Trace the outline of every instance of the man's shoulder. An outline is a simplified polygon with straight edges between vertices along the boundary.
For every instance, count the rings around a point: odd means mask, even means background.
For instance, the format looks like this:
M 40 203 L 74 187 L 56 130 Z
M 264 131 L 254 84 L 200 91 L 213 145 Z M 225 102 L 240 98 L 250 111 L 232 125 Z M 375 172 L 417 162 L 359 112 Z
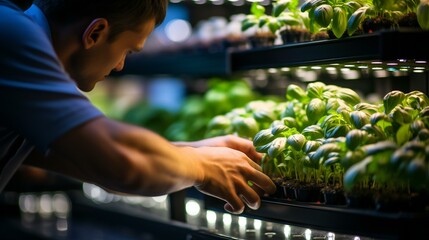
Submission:
M 33 4 L 25 11 L 25 14 L 31 18 L 36 24 L 40 26 L 49 38 L 51 38 L 51 36 L 49 24 L 47 19 L 42 11 L 37 5 Z
M 31 61 L 35 61 L 37 59 L 43 59 L 45 62 L 47 58 L 52 59 L 57 59 L 51 42 L 45 31 L 43 29 L 21 10 L 14 9 L 0 6 L 0 32 L 0 51 L 5 59 L 8 59 L 9 63 L 1 62 L 0 60 L 0 64 L 12 65 L 16 63 L 21 65 Z
M 34 37 L 38 37 L 43 31 L 34 21 L 21 10 L 15 6 L 2 5 L 0 0 L 0 16 L 0 41 L 18 41 L 23 40 L 30 39 Z
M 16 20 L 22 19 L 26 19 L 29 20 L 29 19 L 20 8 L 9 1 L 0 0 L 0 11 L 2 18 L 0 18 L 1 23 L 2 22 L 8 22 L 13 24 Z M 0 25 L 1 28 L 9 26 L 7 25 Z M 22 23 L 22 21 L 19 21 L 15 23 Z
M 6 7 L 10 9 L 20 10 L 20 8 L 16 5 L 11 2 L 12 1 L 6 0 L 0 0 L 0 9 Z

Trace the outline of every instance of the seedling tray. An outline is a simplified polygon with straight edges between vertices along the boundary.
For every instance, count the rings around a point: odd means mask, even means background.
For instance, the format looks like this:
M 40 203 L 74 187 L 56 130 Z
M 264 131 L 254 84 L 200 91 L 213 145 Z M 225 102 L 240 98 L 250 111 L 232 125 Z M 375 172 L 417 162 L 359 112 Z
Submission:
M 273 222 L 277 222 L 297 226 L 339 233 L 386 239 L 416 239 L 425 236 L 429 236 L 429 229 L 427 225 L 429 222 L 429 211 L 413 212 L 381 212 L 376 210 L 362 209 L 355 209 L 344 206 L 330 206 L 312 203 L 305 203 L 296 201 L 282 200 L 270 198 L 263 198 L 261 206 L 258 210 L 253 210 L 246 208 L 243 215 L 250 217 Z M 212 197 L 206 196 L 205 201 L 206 208 L 219 211 L 223 211 L 224 202 Z

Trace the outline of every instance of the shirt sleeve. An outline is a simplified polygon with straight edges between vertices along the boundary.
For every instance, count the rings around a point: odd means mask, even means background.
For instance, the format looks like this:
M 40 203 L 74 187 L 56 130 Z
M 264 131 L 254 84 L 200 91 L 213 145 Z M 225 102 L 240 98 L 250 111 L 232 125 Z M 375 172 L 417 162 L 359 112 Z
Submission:
M 51 143 L 60 136 L 73 128 L 90 120 L 103 115 L 77 88 L 76 85 L 64 71 L 47 36 L 41 28 L 33 22 L 21 11 L 0 5 L 0 53 L 0 125 L 14 130 L 21 134 L 39 149 L 43 151 L 48 150 Z

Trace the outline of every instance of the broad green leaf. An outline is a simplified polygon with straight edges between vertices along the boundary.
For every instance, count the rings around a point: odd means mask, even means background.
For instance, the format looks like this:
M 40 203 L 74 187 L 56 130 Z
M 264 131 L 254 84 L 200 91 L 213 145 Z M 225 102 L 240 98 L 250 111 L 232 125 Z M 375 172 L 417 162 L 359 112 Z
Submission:
M 260 131 L 254 136 L 253 141 L 253 145 L 256 146 L 261 146 L 269 143 L 275 138 L 271 131 L 273 131 L 270 129 L 265 129 Z
M 273 4 L 272 16 L 277 17 L 287 9 L 289 2 L 290 1 L 281 1 Z
M 345 5 L 347 8 L 348 12 L 352 13 L 353 12 L 360 8 L 361 7 L 363 6 L 358 2 L 354 1 L 348 1 L 350 2 L 346 2 Z
M 253 2 L 251 8 L 250 12 L 257 17 L 263 16 L 265 13 L 265 7 L 264 7 L 257 2 Z
M 417 9 L 416 13 L 417 17 L 417 20 L 420 26 L 423 30 L 429 30 L 429 1 L 421 1 L 418 6 Z
M 320 82 L 312 82 L 307 85 L 307 90 L 306 88 L 307 94 L 307 96 L 310 98 L 318 98 L 322 99 L 323 97 L 324 87 L 326 86 L 324 83 Z
M 241 31 L 243 31 L 243 32 L 249 29 L 257 24 L 257 22 L 255 21 L 243 21 L 241 27 Z
M 411 184 L 414 184 L 419 186 L 421 185 L 426 186 L 428 176 L 427 175 L 427 171 L 428 167 L 424 157 L 422 156 L 418 156 L 418 157 L 414 159 L 408 164 L 407 171 Z
M 400 145 L 401 145 L 406 142 L 410 140 L 412 136 L 412 133 L 410 129 L 410 124 L 403 124 L 399 129 L 396 134 L 396 142 Z
M 318 6 L 327 2 L 326 0 L 307 0 L 307 1 L 303 3 L 301 7 L 301 11 L 304 12 L 308 10 L 313 9 Z
M 276 22 L 270 21 L 268 24 L 269 30 L 270 28 L 271 33 L 276 34 L 277 30 L 281 29 L 280 28 L 280 26 L 278 22 Z
M 289 100 L 295 99 L 299 101 L 301 101 L 307 97 L 305 90 L 300 87 L 300 86 L 293 84 L 289 84 L 286 91 L 286 99 Z
M 267 153 L 271 158 L 275 158 L 285 150 L 287 144 L 286 143 L 287 139 L 283 137 L 279 137 L 279 138 L 274 139 L 271 143 L 270 147 L 268 148 Z
M 297 19 L 289 15 L 282 14 L 282 15 L 277 18 L 277 19 L 282 25 L 289 26 L 295 26 L 300 24 L 300 21 Z
M 402 91 L 396 90 L 395 90 L 388 93 L 383 97 L 384 111 L 387 115 L 388 114 L 399 104 L 405 99 L 405 95 Z
M 350 17 L 347 23 L 347 31 L 349 36 L 353 35 L 355 32 L 360 26 L 362 22 L 365 18 L 366 16 L 365 14 L 368 7 L 362 7 L 354 12 Z
M 326 110 L 326 106 L 324 102 L 321 99 L 317 98 L 313 98 L 307 106 L 306 110 L 306 114 L 308 118 L 308 120 L 312 123 L 316 123 L 321 117 L 325 115 Z
M 287 144 L 293 148 L 297 151 L 301 151 L 301 150 L 304 145 L 306 141 L 306 139 L 304 135 L 300 134 L 293 134 L 287 138 Z
M 346 11 L 339 7 L 335 7 L 334 10 L 332 25 L 332 30 L 334 34 L 337 38 L 341 38 L 343 35 L 347 27 L 347 18 Z
M 316 23 L 317 23 L 322 27 L 327 27 L 331 22 L 333 18 L 333 10 L 332 6 L 327 4 L 325 4 L 318 6 L 314 11 L 314 15 Z
M 264 16 L 260 18 L 258 23 L 258 27 L 261 28 L 267 24 L 268 22 L 268 18 L 265 16 Z
M 367 174 L 367 170 L 368 166 L 373 160 L 374 159 L 370 156 L 359 162 L 355 164 L 348 169 L 344 175 L 344 180 L 343 185 L 344 183 L 344 188 L 348 191 L 352 190 L 353 188 L 358 182 L 363 177 Z

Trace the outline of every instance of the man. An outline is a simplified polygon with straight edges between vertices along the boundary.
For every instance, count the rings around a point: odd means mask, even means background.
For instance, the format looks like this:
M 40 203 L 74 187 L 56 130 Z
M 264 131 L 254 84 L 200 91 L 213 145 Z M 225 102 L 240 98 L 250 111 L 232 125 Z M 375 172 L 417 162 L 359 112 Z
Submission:
M 262 173 L 258 163 L 261 156 L 254 150 L 251 141 L 232 136 L 221 137 L 186 143 L 172 143 L 148 130 L 107 119 L 77 90 L 90 91 L 112 71 L 121 71 L 127 54 L 140 51 L 155 26 L 163 21 L 167 4 L 165 0 L 41 0 L 35 2 L 40 8 L 30 7 L 31 20 L 16 4 L 24 7 L 27 1 L 0 0 L 0 106 L 0 192 L 20 163 L 39 167 L 99 185 L 112 191 L 150 196 L 169 193 L 193 186 L 201 192 L 225 200 L 225 210 L 234 213 L 241 213 L 246 205 L 254 209 L 259 207 L 261 194 L 275 192 L 275 187 L 270 178 Z

